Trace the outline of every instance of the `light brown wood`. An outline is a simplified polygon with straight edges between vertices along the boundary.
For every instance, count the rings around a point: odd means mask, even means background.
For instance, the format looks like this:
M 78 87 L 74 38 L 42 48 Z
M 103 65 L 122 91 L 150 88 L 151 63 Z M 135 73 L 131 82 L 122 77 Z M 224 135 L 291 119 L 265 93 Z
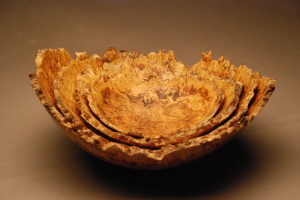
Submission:
M 174 52 L 167 52 L 151 53 L 146 56 L 137 53 L 119 52 L 112 48 L 105 53 L 103 59 L 96 55 L 90 57 L 85 53 L 77 53 L 77 57 L 74 61 L 64 49 L 39 51 L 36 61 L 37 65 L 37 72 L 30 74 L 31 83 L 37 95 L 49 113 L 64 130 L 68 137 L 82 148 L 97 157 L 115 164 L 132 168 L 145 169 L 160 169 L 178 166 L 199 158 L 211 152 L 224 144 L 233 137 L 256 116 L 268 100 L 275 88 L 276 80 L 266 77 L 261 77 L 259 73 L 254 73 L 246 66 L 235 67 L 227 60 L 222 57 L 218 60 L 213 60 L 211 52 L 203 55 L 200 61 L 190 68 L 175 60 Z M 152 118 L 146 113 L 155 113 L 159 113 Z M 168 118 L 172 111 L 176 119 Z M 143 117 L 138 118 L 143 115 L 148 118 L 145 123 Z M 200 110 L 204 104 L 207 110 Z M 110 102 L 108 107 L 104 101 Z M 151 77 L 148 81 L 146 77 Z

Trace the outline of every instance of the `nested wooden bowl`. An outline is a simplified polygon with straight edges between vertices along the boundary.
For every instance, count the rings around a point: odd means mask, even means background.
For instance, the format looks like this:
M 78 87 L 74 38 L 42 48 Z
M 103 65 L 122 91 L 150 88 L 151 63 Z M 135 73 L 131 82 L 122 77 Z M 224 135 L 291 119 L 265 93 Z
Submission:
M 213 60 L 211 52 L 202 54 L 201 60 L 192 66 L 187 66 L 176 60 L 173 51 L 166 52 L 162 51 L 145 55 L 134 52 L 120 51 L 110 47 L 102 58 L 97 55 L 89 56 L 86 52 L 76 53 L 75 59 L 64 49 L 50 49 L 38 50 L 36 60 L 37 71 L 29 75 L 34 89 L 41 102 L 52 117 L 62 127 L 69 138 L 92 155 L 117 165 L 140 169 L 160 169 L 178 166 L 199 158 L 213 151 L 224 144 L 233 137 L 244 127 L 249 124 L 267 102 L 275 87 L 275 79 L 265 77 L 243 65 L 236 67 L 232 65 L 230 61 L 221 56 L 218 60 Z

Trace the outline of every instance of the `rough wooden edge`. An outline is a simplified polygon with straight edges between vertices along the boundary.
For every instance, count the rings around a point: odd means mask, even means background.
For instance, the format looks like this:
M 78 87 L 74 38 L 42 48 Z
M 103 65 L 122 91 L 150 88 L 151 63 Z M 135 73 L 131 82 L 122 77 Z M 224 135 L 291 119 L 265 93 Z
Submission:
M 99 158 L 117 165 L 138 169 L 160 169 L 174 167 L 191 161 L 199 158 L 211 152 L 224 144 L 233 137 L 255 117 L 267 102 L 275 88 L 276 81 L 271 79 L 261 93 L 262 98 L 256 98 L 256 103 L 251 105 L 252 112 L 248 113 L 232 126 L 218 134 L 208 134 L 188 141 L 178 145 L 170 145 L 158 150 L 152 150 L 135 147 L 109 141 L 95 134 L 89 130 L 73 130 L 70 124 L 64 116 L 58 111 L 56 107 L 50 104 L 45 97 L 36 79 L 35 73 L 30 73 L 30 79 L 33 87 L 38 97 L 48 112 L 63 129 L 68 137 L 79 146 L 91 154 Z

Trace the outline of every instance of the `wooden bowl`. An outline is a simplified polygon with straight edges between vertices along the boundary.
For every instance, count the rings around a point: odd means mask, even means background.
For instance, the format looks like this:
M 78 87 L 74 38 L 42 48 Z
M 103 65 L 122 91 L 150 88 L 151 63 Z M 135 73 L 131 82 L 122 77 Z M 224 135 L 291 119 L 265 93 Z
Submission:
M 234 67 L 229 60 L 223 57 L 213 61 L 211 52 L 203 53 L 201 60 L 192 66 L 187 66 L 175 59 L 174 51 L 161 51 L 145 55 L 134 52 L 118 51 L 114 48 L 109 48 L 102 58 L 97 55 L 89 56 L 86 52 L 76 53 L 75 59 L 64 49 L 46 49 L 38 51 L 36 61 L 37 71 L 30 74 L 31 83 L 38 97 L 49 113 L 63 129 L 68 137 L 86 151 L 99 158 L 120 166 L 139 169 L 160 169 L 178 166 L 199 158 L 213 151 L 224 144 L 233 137 L 255 117 L 267 102 L 275 87 L 275 79 L 264 77 L 245 66 Z

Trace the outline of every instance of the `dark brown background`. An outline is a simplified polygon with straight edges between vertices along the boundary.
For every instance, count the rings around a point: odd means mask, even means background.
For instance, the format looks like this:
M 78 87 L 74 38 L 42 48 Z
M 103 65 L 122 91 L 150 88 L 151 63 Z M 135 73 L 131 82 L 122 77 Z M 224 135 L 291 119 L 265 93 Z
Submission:
M 300 137 L 299 80 L 300 68 L 299 64 L 300 48 L 300 1 L 120 1 L 98 1 L 94 0 L 82 1 L 24 1 L 0 1 L 0 86 L 1 90 L 0 107 L 1 138 L 0 143 L 0 199 L 163 199 L 300 199 Z M 28 73 L 35 70 L 34 60 L 37 49 L 64 47 L 70 52 L 85 51 L 102 55 L 106 48 L 111 47 L 146 53 L 161 49 L 174 50 L 178 59 L 189 65 L 199 60 L 202 51 L 212 50 L 216 59 L 222 54 L 236 65 L 243 63 L 265 75 L 277 78 L 278 82 L 276 91 L 265 108 L 249 127 L 243 130 L 238 137 L 216 152 L 190 165 L 172 170 L 150 172 L 129 170 L 98 161 L 72 144 L 56 126 L 39 102 L 29 83 Z

